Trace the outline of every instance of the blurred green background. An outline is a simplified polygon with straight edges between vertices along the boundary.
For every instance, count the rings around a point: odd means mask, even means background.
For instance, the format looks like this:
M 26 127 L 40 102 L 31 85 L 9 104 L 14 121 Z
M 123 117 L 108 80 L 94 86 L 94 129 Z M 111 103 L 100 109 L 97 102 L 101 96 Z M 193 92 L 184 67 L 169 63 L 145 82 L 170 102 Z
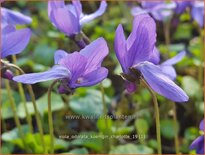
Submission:
M 79 115 L 98 116 L 102 115 L 102 108 L 100 88 L 98 85 L 93 87 L 77 89 L 74 95 L 70 96 L 61 95 L 57 94 L 56 89 L 52 92 L 52 106 L 54 122 L 54 132 L 56 137 L 55 148 L 56 153 L 90 154 L 105 152 L 103 144 L 104 140 L 100 138 L 93 139 L 73 138 L 69 139 L 63 138 L 59 138 L 59 135 L 77 135 L 81 134 L 92 135 L 103 135 L 108 132 L 114 135 L 129 135 L 132 139 L 112 138 L 109 153 L 127 154 L 131 153 L 146 154 L 155 153 L 157 144 L 155 127 L 154 112 L 151 96 L 147 90 L 140 86 L 135 94 L 130 95 L 125 92 L 123 81 L 119 75 L 121 73 L 121 69 L 115 55 L 113 45 L 115 33 L 118 24 L 122 23 L 127 37 L 132 29 L 132 17 L 129 10 L 131 5 L 138 6 L 137 2 L 112 1 L 114 2 L 108 2 L 108 7 L 104 15 L 82 27 L 84 32 L 92 41 L 101 36 L 105 38 L 109 46 L 110 52 L 102 65 L 109 69 L 109 75 L 107 79 L 103 81 L 106 95 L 106 100 L 109 110 L 108 114 L 111 116 L 119 116 L 123 115 L 130 116 L 134 119 L 110 119 L 108 128 L 105 128 L 104 119 L 92 119 L 88 120 L 68 119 L 64 116 L 73 115 Z M 187 11 L 180 15 L 175 15 L 172 20 L 170 29 L 171 39 L 171 43 L 169 47 L 166 46 L 163 32 L 163 24 L 157 21 L 157 46 L 161 54 L 161 62 L 167 59 L 168 48 L 170 51 L 170 57 L 172 57 L 182 50 L 186 50 L 187 54 L 185 58 L 175 66 L 178 75 L 176 83 L 182 87 L 191 99 L 186 103 L 176 104 L 178 121 L 177 130 L 179 137 L 179 145 L 181 153 L 195 153 L 189 150 L 189 146 L 194 139 L 199 136 L 198 124 L 204 115 L 203 82 L 199 84 L 198 69 L 201 64 L 201 56 L 203 51 L 197 24 L 190 21 L 190 12 Z M 17 63 L 26 73 L 45 71 L 54 64 L 53 58 L 55 50 L 60 49 L 70 52 L 79 51 L 79 49 L 72 40 L 68 39 L 65 35 L 58 31 L 50 22 L 47 13 L 47 2 L 27 2 L 20 0 L 17 2 L 4 2 L 3 7 L 18 11 L 31 17 L 34 21 L 26 27 L 31 27 L 33 34 L 30 42 L 25 51 L 18 55 Z M 11 110 L 7 93 L 4 87 L 4 81 L 2 81 L 1 117 L 2 127 L 1 134 L 2 146 L 1 151 L 3 154 L 20 153 L 42 153 L 42 147 L 40 141 L 33 108 L 28 94 L 26 94 L 28 102 L 27 105 L 32 118 L 35 134 L 29 133 L 28 126 L 25 117 L 25 112 L 18 92 L 16 83 L 11 82 L 16 103 L 18 115 L 21 121 L 25 135 L 25 139 L 28 146 L 25 148 L 15 126 L 13 115 Z M 158 100 L 160 105 L 162 145 L 163 153 L 175 153 L 173 119 L 172 102 L 158 95 Z M 50 81 L 33 85 L 38 107 L 43 123 L 46 144 L 50 144 L 47 117 L 47 91 Z M 82 2 L 84 13 L 94 12 L 99 7 L 99 2 L 90 2 Z M 11 57 L 7 58 L 11 61 Z

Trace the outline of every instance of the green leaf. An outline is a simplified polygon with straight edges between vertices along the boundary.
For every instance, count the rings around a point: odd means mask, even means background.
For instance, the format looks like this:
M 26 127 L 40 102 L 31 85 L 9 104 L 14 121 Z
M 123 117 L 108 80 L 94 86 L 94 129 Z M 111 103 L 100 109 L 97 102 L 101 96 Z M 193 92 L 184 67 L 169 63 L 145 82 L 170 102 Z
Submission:
M 59 94 L 53 93 L 52 91 L 51 96 L 51 105 L 52 111 L 56 111 L 62 109 L 64 106 L 63 102 Z M 41 115 L 42 115 L 46 112 L 48 112 L 48 106 L 47 93 L 44 95 L 36 101 L 37 107 L 38 110 Z M 20 103 L 18 107 L 17 113 L 18 111 L 18 116 L 21 118 L 25 118 L 26 116 L 24 108 L 23 103 Z M 29 114 L 34 114 L 34 110 L 32 102 L 27 102 L 27 104 L 26 104 L 29 111 Z
M 57 139 L 55 139 L 54 148 L 56 150 L 63 150 L 61 149 L 65 150 L 69 148 L 68 147 L 70 146 L 70 143 L 67 141 L 60 139 L 55 138 Z M 48 136 L 50 137 L 50 135 Z M 50 139 L 51 138 L 49 138 L 49 139 Z
M 185 39 L 190 39 L 192 36 L 192 26 L 189 24 L 186 23 L 178 25 L 176 32 L 174 34 L 174 39 L 178 40 Z
M 19 128 L 15 128 L 11 130 L 3 133 L 2 136 L 2 140 L 6 142 L 10 142 L 11 143 L 17 145 L 22 148 L 24 147 L 23 144 L 23 142 L 19 134 L 18 129 Z M 22 132 L 26 135 L 29 131 L 28 125 L 22 125 L 21 128 L 22 128 Z
M 134 131 L 134 126 L 130 126 L 126 127 L 118 127 L 117 126 L 116 131 L 113 132 L 117 135 L 127 135 Z
M 144 119 L 140 119 L 142 118 L 138 119 L 135 121 L 135 126 L 138 134 L 147 134 L 148 130 L 149 130 L 149 126 L 146 120 Z
M 143 145 L 125 144 L 127 145 L 121 145 L 114 148 L 108 153 L 110 154 L 151 154 L 153 153 L 153 149 Z
M 77 146 L 81 146 L 92 149 L 99 152 L 103 150 L 103 139 L 101 138 L 97 138 L 101 136 L 99 133 L 93 132 L 83 132 L 79 134 L 77 138 L 71 142 L 72 145 Z M 80 135 L 84 137 L 82 138 L 83 137 L 79 137 Z
M 2 154 L 12 154 L 12 153 L 14 149 L 14 145 L 10 143 L 6 143 L 4 142 L 1 147 L 0 152 Z
M 179 126 L 177 122 L 176 130 L 174 126 L 175 125 L 174 121 L 169 119 L 163 119 L 165 120 L 161 120 L 160 129 L 161 127 L 161 132 L 162 136 L 168 139 L 173 139 L 175 135 L 175 130 L 178 134 L 179 130 Z
M 52 92 L 51 95 L 51 107 L 52 111 L 56 111 L 62 109 L 64 106 L 63 102 L 60 96 L 60 94 L 57 94 Z M 47 92 L 46 94 L 41 97 L 41 98 L 36 101 L 37 102 L 37 106 L 39 111 L 43 116 L 43 113 L 48 112 L 48 99 Z
M 86 94 L 87 95 L 83 97 L 77 96 L 73 96 L 70 100 L 69 106 L 75 113 L 80 115 L 98 117 L 102 115 L 103 108 L 102 103 L 102 96 L 100 91 L 96 90 L 88 89 Z M 109 99 L 106 95 L 106 103 L 109 103 Z
M 103 134 L 109 133 L 113 130 L 111 130 L 112 126 L 112 119 L 108 117 L 105 118 L 104 116 L 102 117 L 100 117 L 97 122 L 97 126 L 100 132 L 105 133 Z M 107 126 L 106 123 L 106 119 L 107 121 Z
M 55 49 L 54 49 L 50 47 L 45 44 L 38 44 L 35 48 L 33 58 L 36 62 L 37 63 L 47 66 L 51 66 L 53 64 L 53 60 L 54 54 Z
M 148 141 L 148 145 L 152 148 L 156 149 L 157 150 L 158 145 L 157 140 L 153 139 L 151 139 Z
M 180 52 L 181 51 L 185 49 L 185 45 L 183 43 L 180 43 L 176 44 L 172 44 L 169 46 L 169 50 L 172 51 Z
M 185 138 L 186 139 L 191 141 L 195 139 L 195 138 L 199 136 L 199 129 L 195 127 L 190 127 L 186 129 L 184 134 Z
M 67 153 L 62 153 L 65 154 L 89 154 L 88 150 L 85 148 L 77 148 L 79 149 L 74 149 L 70 151 Z
M 2 96 L 1 101 L 2 105 L 1 106 L 1 111 L 2 119 L 8 119 L 13 117 L 13 112 L 11 108 L 10 99 L 9 99 L 7 91 L 4 89 L 2 89 L 1 92 L 1 98 Z M 12 93 L 12 94 L 14 98 L 16 105 L 18 106 L 19 103 L 21 99 L 20 98 L 19 94 L 16 92 L 12 90 L 11 89 Z
M 195 97 L 199 96 L 200 91 L 200 87 L 199 84 L 193 77 L 189 76 L 184 76 L 182 80 L 182 87 L 187 94 L 187 95 L 191 97 Z
M 20 138 L 18 131 L 18 128 L 15 128 L 11 130 L 3 133 L 2 136 L 2 140 L 5 141 L 9 141 Z M 29 132 L 29 129 L 27 125 L 22 125 L 21 127 L 24 134 L 25 132 L 25 134 Z
M 111 86 L 111 80 L 107 78 L 104 80 L 103 80 L 102 84 L 104 88 L 107 88 Z

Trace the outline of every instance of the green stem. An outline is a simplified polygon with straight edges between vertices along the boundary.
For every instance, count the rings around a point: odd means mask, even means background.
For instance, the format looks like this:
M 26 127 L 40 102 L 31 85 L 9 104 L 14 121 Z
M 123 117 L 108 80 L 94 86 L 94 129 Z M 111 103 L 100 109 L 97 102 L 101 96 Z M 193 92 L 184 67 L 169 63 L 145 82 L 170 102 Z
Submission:
M 43 135 L 43 129 L 41 121 L 40 115 L 38 111 L 37 106 L 35 99 L 35 96 L 31 85 L 27 85 L 28 90 L 31 97 L 32 103 L 34 108 L 36 121 L 37 121 L 37 124 L 40 134 L 41 141 L 44 153 L 48 153 L 47 152 L 44 139 L 43 137 L 44 133 Z M 10 64 L 7 66 L 15 68 L 17 70 L 22 74 L 25 74 L 23 70 L 19 67 L 13 64 Z
M 11 108 L 13 112 L 14 118 L 15 123 L 18 129 L 19 136 L 21 137 L 23 142 L 24 148 L 26 148 L 26 143 L 25 141 L 23 132 L 21 126 L 20 121 L 17 114 L 15 101 L 12 94 L 10 85 L 8 80 L 5 80 L 5 85 L 8 93 L 9 101 L 10 99 Z
M 180 154 L 179 146 L 179 142 L 177 128 L 177 115 L 176 106 L 174 102 L 172 102 L 173 108 L 173 113 L 174 127 L 175 131 L 174 134 L 175 132 L 174 138 L 175 136 L 175 146 L 176 154 Z
M 141 79 L 142 82 L 149 91 L 152 96 L 153 102 L 154 102 L 155 116 L 156 126 L 157 140 L 157 144 L 158 154 L 162 154 L 161 142 L 161 138 L 160 125 L 160 117 L 158 103 L 157 98 L 155 93 L 150 87 L 144 79 Z
M 201 46 L 200 51 L 200 62 L 198 70 L 198 81 L 201 86 L 203 86 L 203 71 L 204 57 L 204 51 L 203 53 L 204 49 L 203 38 L 203 33 L 200 28 L 199 26 L 198 30 L 199 28 L 200 38 L 200 44 L 201 44 L 200 48 Z
M 102 83 L 100 83 L 101 90 L 102 96 L 103 111 L 103 112 L 105 119 L 105 123 L 107 130 L 108 128 L 108 121 L 106 115 L 107 117 L 107 108 L 105 100 L 105 94 L 104 89 Z M 86 34 L 85 35 L 83 31 L 81 31 L 81 33 L 83 40 L 86 44 L 90 44 L 91 42 L 89 38 L 88 38 Z M 110 146 L 111 144 L 108 136 L 107 141 L 105 138 L 105 148 L 107 149 L 104 149 L 108 152 L 109 152 Z M 107 133 L 109 137 L 110 133 L 110 132 Z
M 3 132 L 6 132 L 7 131 L 6 124 L 5 120 L 2 118 L 2 117 L 1 115 L 2 129 L 3 127 Z
M 91 43 L 90 39 L 89 39 L 83 31 L 79 32 L 81 33 L 83 40 L 87 45 Z
M 109 130 L 108 127 L 109 129 L 107 114 L 107 107 L 105 99 L 105 94 L 104 90 L 103 85 L 104 84 L 100 83 L 101 92 L 102 96 L 103 111 L 103 118 L 106 118 L 104 119 L 105 121 L 105 126 L 107 130 Z M 109 138 L 110 137 L 106 138 L 104 142 L 105 143 L 104 146 L 105 144 L 105 149 L 107 152 L 105 153 L 109 152 L 110 148 L 110 142 Z M 108 136 L 110 136 L 110 132 L 109 131 L 107 132 Z
M 48 89 L 48 116 L 49 128 L 50 136 L 50 140 L 51 154 L 55 153 L 54 152 L 54 136 L 53 121 L 52 116 L 51 101 L 51 93 L 54 86 L 58 81 L 59 80 L 55 80 L 50 86 Z
M 174 127 L 175 131 L 176 131 L 174 137 L 175 135 L 175 146 L 176 152 L 177 154 L 181 153 L 179 151 L 179 141 L 177 131 L 176 132 L 177 121 L 176 106 L 174 102 L 173 104 L 173 108 L 172 106 L 173 114 Z M 171 20 L 170 20 L 166 23 L 164 23 L 164 31 L 165 39 L 165 43 L 167 47 L 168 52 L 168 56 L 170 56 L 170 47 L 169 49 L 170 41 L 170 24 Z
M 166 22 L 164 22 L 164 31 L 165 43 L 167 47 L 168 53 L 168 58 L 170 55 L 169 47 L 170 43 L 170 20 Z
M 27 85 L 28 90 L 31 97 L 31 98 L 33 105 L 35 113 L 35 118 L 36 116 L 37 125 L 40 133 L 41 143 L 42 141 L 43 152 L 46 153 L 47 153 L 47 152 L 44 139 L 43 126 L 42 128 L 41 118 L 37 108 L 37 105 L 35 100 L 35 96 L 31 85 Z
M 26 105 L 26 99 L 22 84 L 20 83 L 16 84 L 18 85 L 18 90 L 23 104 L 25 111 L 26 117 L 29 127 L 30 132 L 33 133 L 32 119 L 30 115 L 29 114 L 28 109 Z M 16 62 L 16 56 L 14 55 L 12 55 L 12 59 L 14 64 L 16 64 L 17 60 Z M 16 75 L 19 75 L 19 71 L 17 69 L 16 71 Z

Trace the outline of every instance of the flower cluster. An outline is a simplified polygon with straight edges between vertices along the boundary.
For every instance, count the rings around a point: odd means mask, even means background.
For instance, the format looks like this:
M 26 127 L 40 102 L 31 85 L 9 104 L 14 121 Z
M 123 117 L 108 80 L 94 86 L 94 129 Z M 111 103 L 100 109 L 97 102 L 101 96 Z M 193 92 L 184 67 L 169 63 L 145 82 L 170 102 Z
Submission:
M 29 24 L 33 21 L 32 20 L 31 18 L 20 13 L 15 11 L 10 10 L 5 8 L 1 8 L 1 43 L 2 41 L 1 50 L 1 58 L 4 58 L 10 55 L 13 55 L 21 53 L 26 47 L 30 40 L 31 35 L 31 31 L 29 28 L 25 28 L 18 30 L 16 29 L 16 25 L 20 25 Z M 13 76 L 13 73 L 9 69 L 2 67 L 1 72 L 1 77 L 11 80 L 12 80 Z
M 55 52 L 55 58 L 54 56 L 55 65 L 53 68 L 45 72 L 41 73 L 34 73 L 17 76 L 13 78 L 14 81 L 21 82 L 27 84 L 33 84 L 39 82 L 57 79 L 60 81 L 59 93 L 72 93 L 75 88 L 95 85 L 96 84 L 100 82 L 107 77 L 108 71 L 105 67 L 101 67 L 102 60 L 106 57 L 108 53 L 108 49 L 107 44 L 103 38 L 99 38 L 87 46 L 79 52 L 74 52 L 70 54 L 69 54 L 62 50 L 59 50 Z
M 175 69 L 171 66 L 179 61 L 183 56 L 184 52 L 173 58 L 165 62 L 160 65 L 158 65 L 159 60 L 159 56 L 158 51 L 155 46 L 156 40 L 156 26 L 154 20 L 150 16 L 146 14 L 142 14 L 134 18 L 132 31 L 127 40 L 125 38 L 123 30 L 122 25 L 119 25 L 116 31 L 115 42 L 115 49 L 116 55 L 122 67 L 123 72 L 122 75 L 126 82 L 125 82 L 128 92 L 134 92 L 136 89 L 136 79 L 137 81 L 141 75 L 147 81 L 151 88 L 159 94 L 173 101 L 179 102 L 183 102 L 188 101 L 188 97 L 184 91 L 172 81 L 176 76 Z
M 174 11 L 179 14 L 184 12 L 187 7 L 191 8 L 192 17 L 202 28 L 204 23 L 204 4 L 200 1 L 194 0 L 196 1 L 176 2 L 153 2 L 141 1 L 141 7 L 136 7 L 132 9 L 132 13 L 134 16 L 132 30 L 128 38 L 125 37 L 122 24 L 119 24 L 116 30 L 114 42 L 114 50 L 117 58 L 121 66 L 122 70 L 121 76 L 125 82 L 126 90 L 130 93 L 135 92 L 140 82 L 145 81 L 149 89 L 154 91 L 158 94 L 174 102 L 186 102 L 190 99 L 185 92 L 174 82 L 177 76 L 176 71 L 173 66 L 184 58 L 186 52 L 182 51 L 175 56 L 161 63 L 160 60 L 160 54 L 156 46 L 157 39 L 156 28 L 156 24 L 153 18 L 159 21 L 165 21 L 173 15 Z M 72 94 L 78 87 L 86 87 L 95 85 L 107 78 L 109 70 L 102 66 L 102 62 L 109 53 L 109 49 L 106 40 L 101 37 L 89 43 L 82 40 L 85 46 L 82 47 L 79 51 L 69 52 L 60 49 L 55 52 L 54 59 L 54 65 L 49 70 L 38 73 L 31 73 L 20 75 L 13 77 L 13 76 L 10 70 L 4 70 L 2 77 L 26 84 L 32 84 L 52 80 L 59 82 L 58 92 L 62 94 Z M 75 36 L 81 33 L 83 25 L 102 15 L 105 11 L 107 7 L 106 1 L 102 0 L 97 11 L 88 15 L 83 13 L 80 0 L 72 0 L 72 4 L 68 4 L 66 5 L 64 1 L 50 0 L 48 3 L 48 15 L 52 24 L 60 31 L 70 38 L 75 39 Z M 1 53 L 1 58 L 5 58 L 10 55 L 18 54 L 24 50 L 30 41 L 31 35 L 31 31 L 29 28 L 17 29 L 15 25 L 22 25 L 29 24 L 33 21 L 31 18 L 20 13 L 2 7 L 1 12 L 2 16 L 1 25 L 2 42 Z M 197 153 L 204 153 L 204 135 L 199 137 L 191 144 L 190 149 L 196 149 Z M 204 130 L 204 119 L 200 124 L 200 130 Z M 0 0 L 1 4 L 4 0 Z
M 82 6 L 79 0 L 72 0 L 72 4 L 65 5 L 65 2 L 63 1 L 59 1 L 53 0 L 55 1 L 49 1 L 48 4 L 48 15 L 51 21 L 55 27 L 68 36 L 73 36 L 79 33 L 80 33 L 81 29 L 82 26 L 87 23 L 100 16 L 105 12 L 107 5 L 106 1 L 104 0 L 102 0 L 99 9 L 95 12 L 93 13 L 88 15 L 83 13 L 82 10 Z
M 203 27 L 204 23 L 204 3 L 203 1 L 195 0 L 193 1 L 183 1 L 159 2 L 155 2 L 141 1 L 141 6 L 143 7 L 134 7 L 131 12 L 134 16 L 139 14 L 146 13 L 150 13 L 156 20 L 161 21 L 165 21 L 172 16 L 175 12 L 178 14 L 180 14 L 184 12 L 188 6 L 191 10 L 191 12 L 192 18 L 201 26 L 199 27 Z
M 4 58 L 10 55 L 18 54 L 19 53 L 23 51 L 29 42 L 31 35 L 31 30 L 27 28 L 16 30 L 15 26 L 18 25 L 30 24 L 32 21 L 32 19 L 31 18 L 20 13 L 15 11 L 10 10 L 5 8 L 1 8 L 1 13 L 2 17 L 1 22 L 1 27 L 2 41 L 1 58 Z
M 185 54 L 184 52 L 169 60 L 159 65 L 160 58 L 159 57 L 159 52 L 155 46 L 156 40 L 156 26 L 154 21 L 148 14 L 135 16 L 133 23 L 133 30 L 126 41 L 124 35 L 122 25 L 119 25 L 116 31 L 115 44 L 115 52 L 123 70 L 122 76 L 125 80 L 126 87 L 129 92 L 134 92 L 136 89 L 136 82 L 139 81 L 142 76 L 146 80 L 153 90 L 171 100 L 178 102 L 183 102 L 188 100 L 188 96 L 184 93 L 182 89 L 176 85 L 173 81 L 176 77 L 176 72 L 172 65 L 181 60 Z M 90 44 L 80 51 L 69 54 L 61 50 L 56 51 L 55 56 L 55 66 L 43 73 L 34 73 L 22 75 L 13 78 L 15 81 L 30 84 L 50 80 L 54 80 L 58 79 L 60 82 L 59 93 L 71 93 L 75 88 L 94 85 L 100 82 L 107 77 L 108 72 L 106 68 L 101 67 L 102 59 L 108 54 L 108 50 L 106 42 L 103 38 L 100 38 Z M 80 28 L 84 23 L 90 21 L 104 13 L 107 5 L 105 1 L 101 1 L 99 10 L 92 14 L 88 15 L 84 15 L 82 12 L 82 6 L 80 2 L 72 0 L 72 4 L 66 5 L 64 1 L 48 1 L 48 14 L 52 23 L 62 32 L 69 36 L 75 35 L 81 31 Z M 27 29 L 19 30 L 15 30 L 11 24 L 26 24 L 30 22 L 30 18 L 19 13 L 13 12 L 6 9 L 2 10 L 4 17 L 2 21 L 3 27 L 3 40 L 2 57 L 6 57 L 7 55 L 19 53 L 24 49 L 28 42 L 30 37 L 30 31 Z M 158 5 L 158 3 L 154 4 L 143 3 L 143 6 L 150 7 L 154 5 Z M 17 45 L 15 41 L 20 42 Z M 21 35 L 21 40 L 18 39 Z

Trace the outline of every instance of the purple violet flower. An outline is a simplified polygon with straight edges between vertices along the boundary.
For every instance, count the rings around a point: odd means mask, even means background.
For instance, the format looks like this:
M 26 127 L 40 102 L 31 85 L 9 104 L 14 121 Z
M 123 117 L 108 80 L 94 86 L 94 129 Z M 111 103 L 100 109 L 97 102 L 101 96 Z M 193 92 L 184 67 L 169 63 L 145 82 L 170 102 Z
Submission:
M 194 20 L 201 26 L 199 27 L 203 27 L 204 23 L 204 1 L 200 0 L 202 1 L 198 0 L 194 0 L 192 1 L 176 2 L 177 5 L 176 12 L 177 13 L 179 14 L 184 12 L 187 7 L 190 7 L 191 11 L 191 15 Z
M 175 80 L 177 75 L 175 70 L 173 66 L 175 64 L 182 60 L 186 54 L 186 53 L 187 52 L 183 51 L 181 52 L 174 57 L 167 60 L 159 65 L 159 66 L 164 74 L 166 74 L 171 80 Z
M 162 70 L 159 66 L 153 63 L 157 62 L 154 55 L 157 55 L 155 44 L 156 42 L 156 25 L 153 19 L 149 15 L 145 14 L 142 14 L 135 17 L 133 23 L 133 27 L 132 31 L 127 40 L 125 38 L 123 29 L 122 25 L 119 25 L 116 31 L 115 42 L 114 44 L 116 55 L 121 65 L 123 71 L 122 76 L 124 78 L 127 91 L 131 93 L 136 90 L 136 83 L 142 75 L 152 89 L 159 94 L 173 101 L 178 102 L 183 102 L 188 101 L 188 97 L 185 92 L 170 79 Z
M 175 11 L 177 14 L 181 14 L 185 11 L 187 7 L 191 7 L 193 2 L 191 1 L 178 1 L 176 0 L 176 7 Z
M 21 82 L 27 84 L 34 84 L 40 82 L 51 80 L 59 79 L 61 81 L 59 89 L 60 94 L 61 93 L 71 93 L 75 88 L 82 87 L 91 86 L 96 84 L 100 82 L 106 78 L 108 74 L 108 70 L 105 68 L 100 66 L 102 62 L 105 57 L 106 57 L 108 53 L 108 49 L 106 41 L 102 38 L 99 38 L 88 45 L 83 49 L 80 52 L 76 52 L 69 54 L 62 50 L 59 50 L 55 52 L 55 54 L 54 58 L 55 66 L 50 69 L 50 70 L 40 73 L 36 73 L 26 74 L 14 77 L 13 80 L 19 82 Z
M 4 58 L 10 55 L 18 54 L 19 53 L 23 51 L 29 42 L 31 36 L 31 32 L 30 29 L 26 28 L 18 30 L 16 30 L 14 26 L 10 25 L 7 25 L 7 26 L 3 28 L 1 33 L 2 35 L 2 45 L 1 54 L 1 58 Z
M 200 136 L 195 140 L 194 140 L 190 146 L 190 148 L 191 150 L 195 149 L 197 154 L 204 154 L 204 134 Z M 204 119 L 200 122 L 200 127 L 199 125 L 200 130 L 204 132 Z
M 13 72 L 11 70 L 7 69 L 6 70 L 2 69 L 1 70 L 1 77 L 9 80 L 13 80 L 12 79 L 14 76 Z
M 2 17 L 1 22 L 2 26 L 1 24 L 2 28 L 3 28 L 8 25 L 19 25 L 30 24 L 32 21 L 33 20 L 29 17 L 18 12 L 10 10 L 5 8 L 1 8 L 1 13 Z
M 135 16 L 140 14 L 149 13 L 157 20 L 160 21 L 165 21 L 172 16 L 173 12 L 173 11 L 176 7 L 176 3 L 174 2 L 166 3 L 168 2 L 155 2 L 141 1 L 141 4 L 142 8 L 140 7 L 136 7 L 132 8 L 131 13 L 134 17 Z
M 54 25 L 56 27 L 62 32 L 66 34 L 68 36 L 72 36 L 77 34 L 81 31 L 81 27 L 85 24 L 100 16 L 105 12 L 107 5 L 106 1 L 104 0 L 102 0 L 99 8 L 97 11 L 89 15 L 83 14 L 82 10 L 82 6 L 79 0 L 72 0 L 72 5 L 65 5 L 65 2 L 63 1 L 59 1 L 55 0 L 53 1 L 49 1 L 48 4 L 48 15 L 51 21 Z
M 204 25 L 204 1 L 197 1 L 197 0 L 193 2 L 192 7 L 191 14 L 193 19 L 198 23 L 200 27 L 203 27 Z
M 1 16 L 2 14 L 1 23 L 1 37 L 2 41 L 1 52 L 1 58 L 4 58 L 10 55 L 18 54 L 19 53 L 23 51 L 29 42 L 31 36 L 31 32 L 30 29 L 26 28 L 18 30 L 16 30 L 15 26 L 17 25 L 21 25 L 28 24 L 32 22 L 32 20 L 31 18 L 20 13 L 15 11 L 10 10 L 5 8 L 1 8 Z

